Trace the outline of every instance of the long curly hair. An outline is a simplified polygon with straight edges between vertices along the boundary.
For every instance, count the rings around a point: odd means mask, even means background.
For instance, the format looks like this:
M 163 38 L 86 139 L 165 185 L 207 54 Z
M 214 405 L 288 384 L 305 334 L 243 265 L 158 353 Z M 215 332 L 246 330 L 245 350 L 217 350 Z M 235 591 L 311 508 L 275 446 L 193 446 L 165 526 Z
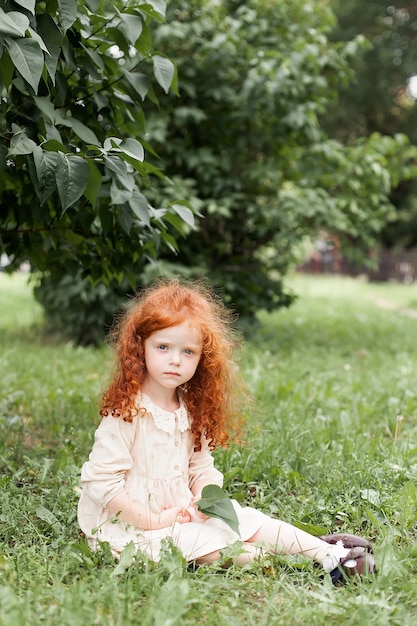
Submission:
M 183 398 L 190 416 L 195 449 L 201 449 L 201 435 L 206 435 L 211 447 L 228 445 L 229 440 L 237 437 L 242 421 L 242 413 L 248 400 L 247 389 L 239 372 L 236 353 L 241 338 L 232 326 L 233 315 L 210 289 L 201 282 L 183 284 L 179 279 L 161 280 L 140 292 L 118 319 L 108 338 L 116 347 L 116 359 L 114 375 L 111 383 L 102 396 L 100 414 L 104 416 L 111 415 L 131 422 L 140 411 L 137 402 L 146 374 L 146 366 L 144 356 L 144 342 L 152 333 L 188 321 L 200 331 L 202 339 L 202 354 L 195 373 L 183 390 Z

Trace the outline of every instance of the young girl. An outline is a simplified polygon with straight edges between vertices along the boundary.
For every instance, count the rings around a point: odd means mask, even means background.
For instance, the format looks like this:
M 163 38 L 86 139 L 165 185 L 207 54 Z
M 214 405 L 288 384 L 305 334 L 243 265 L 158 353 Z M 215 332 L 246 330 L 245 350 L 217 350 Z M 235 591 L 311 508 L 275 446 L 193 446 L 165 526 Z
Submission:
M 83 465 L 81 479 L 82 492 L 78 509 L 79 524 L 94 549 L 101 542 L 108 542 L 114 555 L 119 556 L 124 547 L 131 542 L 152 560 L 159 561 L 162 540 L 168 536 L 190 562 L 211 563 L 219 559 L 221 550 L 240 539 L 243 547 L 235 562 L 244 564 L 266 551 L 283 554 L 302 554 L 318 562 L 336 580 L 344 573 L 368 573 L 375 570 L 369 542 L 357 537 L 333 535 L 317 538 L 291 525 L 233 501 L 239 522 L 239 536 L 224 521 L 202 515 L 196 505 L 205 486 L 211 484 L 222 486 L 223 476 L 214 466 L 211 452 L 217 446 L 225 446 L 239 425 L 239 409 L 246 398 L 234 356 L 236 337 L 231 327 L 231 316 L 217 298 L 201 284 L 184 285 L 179 280 L 166 280 L 144 291 L 122 317 L 113 333 L 117 346 L 117 357 L 114 378 L 103 396 L 100 413 L 103 419 L 96 431 L 94 445 L 88 461 Z

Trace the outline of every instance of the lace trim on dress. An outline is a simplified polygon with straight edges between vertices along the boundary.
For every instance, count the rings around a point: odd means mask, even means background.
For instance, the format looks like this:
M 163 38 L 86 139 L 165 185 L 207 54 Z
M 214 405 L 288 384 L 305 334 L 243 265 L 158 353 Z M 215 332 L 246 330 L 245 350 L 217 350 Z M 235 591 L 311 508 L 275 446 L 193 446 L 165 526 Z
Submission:
M 173 412 L 169 412 L 154 404 L 154 403 L 149 397 L 142 393 L 139 400 L 139 407 L 145 409 L 147 413 L 151 413 L 157 428 L 171 435 L 174 435 L 177 420 L 179 430 L 183 432 L 189 429 L 189 422 L 188 413 L 180 397 L 180 407 Z

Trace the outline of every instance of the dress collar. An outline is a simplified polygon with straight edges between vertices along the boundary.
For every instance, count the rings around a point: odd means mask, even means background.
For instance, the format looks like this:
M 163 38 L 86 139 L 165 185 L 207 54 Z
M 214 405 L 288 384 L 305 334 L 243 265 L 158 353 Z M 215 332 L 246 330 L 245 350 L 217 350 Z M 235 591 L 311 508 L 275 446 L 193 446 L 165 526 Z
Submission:
M 180 407 L 173 412 L 167 411 L 158 406 L 145 394 L 141 392 L 139 399 L 139 408 L 145 409 L 147 413 L 151 414 L 158 429 L 159 429 L 171 435 L 174 435 L 177 420 L 179 430 L 183 432 L 189 429 L 189 420 L 187 411 L 182 399 L 181 396 L 179 397 Z

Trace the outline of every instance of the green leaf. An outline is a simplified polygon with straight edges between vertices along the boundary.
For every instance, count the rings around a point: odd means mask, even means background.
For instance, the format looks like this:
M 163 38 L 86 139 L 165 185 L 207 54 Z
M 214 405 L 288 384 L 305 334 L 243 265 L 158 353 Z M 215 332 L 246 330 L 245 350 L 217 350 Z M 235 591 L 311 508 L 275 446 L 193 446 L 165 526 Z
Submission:
M 179 248 L 177 243 L 175 239 L 171 234 L 166 232 L 162 232 L 161 235 L 161 239 L 163 242 L 172 252 L 177 253 L 179 252 Z
M 114 577 L 118 575 L 123 574 L 133 563 L 136 550 L 133 541 L 132 541 L 127 544 L 127 546 L 122 550 L 119 562 L 117 566 L 113 571 L 111 576 Z
M 134 91 L 144 100 L 148 92 L 149 88 L 149 82 L 147 76 L 141 73 L 137 72 L 130 72 L 126 70 L 122 70 L 125 77 L 127 81 Z
M 98 196 L 101 188 L 102 180 L 102 176 L 98 168 L 93 161 L 89 160 L 88 164 L 90 172 L 88 183 L 84 192 L 84 196 L 88 199 L 92 206 L 95 207 Z
M 66 118 L 69 122 L 68 126 L 70 126 L 78 137 L 83 141 L 88 144 L 98 145 L 99 141 L 97 137 L 94 132 L 77 119 L 72 117 Z
M 26 9 L 31 13 L 34 15 L 35 13 L 35 8 L 36 0 L 15 0 L 15 4 L 21 6 Z
M 60 22 L 62 27 L 64 31 L 68 30 L 73 24 L 77 16 L 77 0 L 58 0 L 59 13 L 60 17 Z
M 122 141 L 119 145 L 120 150 L 126 155 L 131 157 L 136 160 L 143 161 L 144 159 L 144 150 L 140 142 L 135 139 L 131 138 L 127 138 L 126 140 Z
M 45 63 L 49 75 L 54 85 L 57 65 L 63 42 L 63 36 L 61 32 L 52 17 L 47 14 L 42 14 L 37 16 L 37 30 L 47 47 L 49 54 L 45 55 Z
M 140 221 L 150 227 L 150 218 L 149 214 L 148 203 L 144 195 L 137 190 L 134 190 L 129 200 L 129 204 L 133 211 Z
M 87 163 L 83 158 L 75 156 L 68 156 L 58 151 L 58 161 L 56 173 L 56 180 L 62 208 L 64 212 L 79 199 L 84 192 L 88 182 L 90 173 L 89 167 Z
M 49 56 L 49 52 L 47 47 L 41 36 L 35 31 L 30 27 L 29 26 L 28 31 L 32 39 L 36 41 L 43 52 L 45 52 Z
M 27 136 L 23 130 L 18 129 L 15 133 L 11 139 L 8 154 L 8 156 L 27 155 L 32 153 L 37 144 Z
M 6 40 L 8 50 L 10 57 L 16 68 L 25 80 L 32 88 L 36 94 L 42 73 L 44 64 L 44 55 L 38 43 L 32 39 L 24 39 L 16 40 L 8 38 Z
M 132 191 L 126 188 L 121 189 L 117 185 L 115 180 L 113 180 L 110 187 L 110 193 L 111 203 L 114 205 L 124 204 L 130 200 L 132 195 Z
M 165 93 L 168 93 L 175 74 L 175 66 L 173 62 L 169 59 L 165 57 L 159 55 L 155 55 L 152 57 L 154 68 L 154 74 L 156 79 L 160 86 L 164 89 Z
M 166 581 L 159 590 L 159 594 L 155 602 L 152 622 L 153 626 L 177 626 L 184 622 L 183 618 L 188 611 L 190 590 L 190 586 L 188 581 L 175 576 Z M 163 562 L 165 563 L 165 557 Z
M 99 208 L 99 216 L 103 234 L 106 237 L 111 232 L 114 227 L 113 213 L 110 207 L 106 205 Z
M 36 510 L 36 514 L 38 518 L 44 521 L 52 527 L 57 536 L 61 531 L 61 525 L 59 521 L 55 515 L 48 509 L 41 504 Z
M 41 206 L 49 196 L 55 191 L 56 187 L 55 173 L 57 168 L 58 158 L 58 153 L 45 151 L 37 145 L 33 152 L 34 161 L 39 185 L 39 195 Z
M 146 23 L 143 26 L 141 37 L 137 40 L 135 48 L 144 56 L 148 54 L 151 48 L 152 42 L 152 38 L 150 29 Z M 141 9 L 144 13 L 142 6 Z
M 65 145 L 55 139 L 49 139 L 42 144 L 43 149 L 45 150 L 57 152 L 61 152 L 66 153 L 67 149 Z
M 398 494 L 398 500 L 400 515 L 399 515 L 401 523 L 407 528 L 411 529 L 415 524 L 417 517 L 417 489 L 414 481 L 409 480 L 403 485 Z
M 7 147 L 0 143 L 0 171 L 5 169 L 6 167 Z
M 120 13 L 119 17 L 121 21 L 119 28 L 122 33 L 123 33 L 130 44 L 134 46 L 137 40 L 140 36 L 142 31 L 143 25 L 142 17 L 138 16 L 124 13 Z
M 202 491 L 202 497 L 196 504 L 199 511 L 207 516 L 217 518 L 222 520 L 231 527 L 233 531 L 239 534 L 239 524 L 236 512 L 230 499 L 220 487 L 216 485 L 206 485 Z
M 184 235 L 184 223 L 182 219 L 176 214 L 171 212 L 166 212 L 163 217 L 164 221 L 169 223 L 172 224 L 181 235 Z
M 190 208 L 181 204 L 175 203 L 171 205 L 173 210 L 180 216 L 182 220 L 190 226 L 190 227 L 195 228 L 195 218 L 193 213 Z
M 1 56 L 0 67 L 0 79 L 7 90 L 10 86 L 14 75 L 15 67 L 13 63 L 10 58 L 9 54 L 5 50 Z
M 141 11 L 146 14 L 155 19 L 166 18 L 166 3 L 162 0 L 147 0 L 146 4 L 140 7 Z
M 53 125 L 55 122 L 55 108 L 49 97 L 36 97 L 36 95 L 33 99 L 36 105 L 44 115 L 47 121 L 51 122 Z
M 29 26 L 29 18 L 23 14 L 19 12 L 12 11 L 5 13 L 0 7 L 0 33 L 17 37 L 24 37 L 26 30 Z
M 104 156 L 104 162 L 105 166 L 111 171 L 115 173 L 120 176 L 125 176 L 127 172 L 127 167 L 124 161 L 120 157 L 116 156 Z

